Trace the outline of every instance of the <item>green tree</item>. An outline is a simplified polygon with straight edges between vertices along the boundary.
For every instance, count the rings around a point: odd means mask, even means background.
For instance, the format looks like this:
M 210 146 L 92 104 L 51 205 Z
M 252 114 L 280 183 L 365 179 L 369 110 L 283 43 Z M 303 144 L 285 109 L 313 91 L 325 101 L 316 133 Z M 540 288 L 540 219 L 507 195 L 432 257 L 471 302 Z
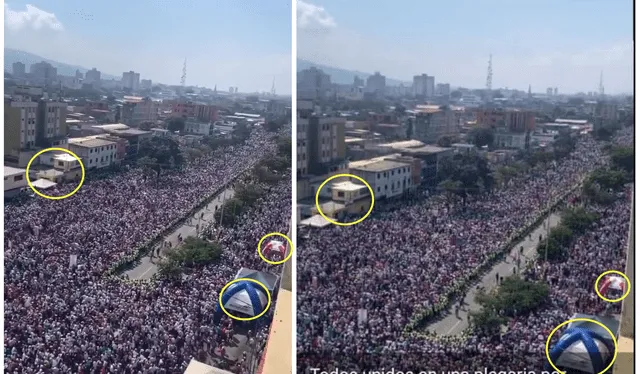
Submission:
M 142 158 L 147 157 L 155 161 L 159 168 L 154 169 L 160 176 L 161 170 L 166 169 L 178 168 L 182 166 L 184 162 L 184 158 L 177 142 L 171 138 L 159 137 L 152 137 L 141 142 L 138 153 L 138 157 Z
M 563 224 L 560 224 L 550 230 L 549 237 L 538 244 L 537 251 L 539 257 L 543 259 L 547 258 L 548 260 L 557 261 L 564 259 L 566 257 L 568 248 L 573 240 L 573 234 L 572 230 Z
M 632 175 L 633 175 L 635 168 L 634 151 L 633 147 L 617 146 L 619 147 L 613 147 L 611 151 L 611 160 L 613 165 L 623 170 Z
M 462 183 L 459 181 L 455 181 L 451 179 L 446 179 L 438 184 L 438 188 L 441 190 L 445 191 L 445 193 L 449 202 L 453 201 L 454 196 L 458 195 L 459 192 L 462 188 Z
M 456 136 L 450 135 L 446 135 L 441 137 L 440 137 L 437 142 L 438 146 L 443 147 L 452 147 L 450 146 L 458 141 L 458 140 Z
M 251 205 L 255 203 L 258 199 L 264 195 L 264 191 L 258 185 L 252 184 L 239 184 L 234 189 L 234 196 L 238 199 L 243 202 L 243 205 Z
M 612 170 L 604 168 L 600 168 L 593 171 L 588 178 L 591 181 L 598 184 L 601 188 L 617 191 L 623 188 L 624 184 L 627 182 L 625 172 L 618 170 Z
M 182 117 L 171 117 L 167 122 L 167 128 L 169 131 L 176 132 L 176 131 L 180 132 L 184 131 L 186 124 L 186 120 Z
M 286 157 L 290 160 L 291 158 L 292 145 L 292 141 L 291 136 L 282 136 L 284 137 L 279 137 L 277 141 L 278 153 L 280 155 Z
M 243 213 L 245 207 L 243 201 L 235 197 L 230 199 L 223 203 L 215 217 L 217 223 L 227 227 L 230 227 L 234 225 L 238 216 Z
M 154 123 L 150 121 L 143 121 L 145 122 L 141 122 L 138 127 L 140 130 L 149 131 L 154 125 Z
M 492 146 L 494 141 L 495 133 L 493 129 L 485 127 L 477 127 L 471 131 L 470 135 L 472 142 L 476 147 L 480 148 L 484 146 Z
M 561 218 L 562 224 L 569 228 L 569 229 L 577 234 L 581 234 L 587 231 L 590 226 L 599 218 L 598 214 L 594 212 L 590 212 L 583 207 L 567 208 L 562 214 Z
M 144 174 L 149 177 L 154 176 L 159 177 L 161 170 L 157 159 L 147 156 L 142 156 L 137 161 L 137 165 L 142 168 Z
M 491 336 L 496 335 L 500 332 L 501 326 L 507 321 L 506 317 L 502 317 L 492 310 L 483 308 L 479 311 L 474 311 L 470 312 L 471 318 L 471 323 L 474 328 L 475 329 L 485 335 Z

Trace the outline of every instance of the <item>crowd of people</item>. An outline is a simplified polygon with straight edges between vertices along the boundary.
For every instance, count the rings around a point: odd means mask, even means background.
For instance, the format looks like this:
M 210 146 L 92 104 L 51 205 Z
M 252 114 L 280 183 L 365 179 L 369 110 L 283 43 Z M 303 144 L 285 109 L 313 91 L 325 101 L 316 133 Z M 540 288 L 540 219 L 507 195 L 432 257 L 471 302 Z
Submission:
M 477 334 L 464 338 L 456 336 L 424 337 L 402 334 L 411 319 L 440 301 L 444 291 L 453 286 L 506 244 L 509 237 L 517 230 L 532 224 L 553 201 L 566 193 L 591 171 L 608 163 L 601 144 L 589 137 L 580 140 L 570 155 L 547 167 L 535 169 L 491 194 L 471 198 L 463 210 L 461 204 L 437 197 L 405 199 L 388 203 L 363 222 L 351 227 L 334 226 L 309 232 L 299 231 L 297 296 L 298 316 L 298 372 L 310 372 L 310 368 L 343 369 L 450 370 L 481 370 L 485 367 L 503 370 L 539 369 L 545 364 L 544 347 L 549 331 L 576 312 L 601 312 L 607 303 L 599 300 L 592 289 L 597 275 L 609 269 L 624 271 L 626 238 L 628 233 L 630 201 L 623 199 L 606 209 L 600 208 L 603 217 L 595 229 L 573 244 L 568 262 L 552 265 L 546 273 L 546 280 L 551 286 L 551 304 L 526 317 L 511 321 L 508 332 L 497 337 L 487 337 Z M 359 319 L 359 311 L 366 311 L 366 319 Z M 526 276 L 541 276 L 541 271 Z
M 212 323 L 218 293 L 242 266 L 260 270 L 266 268 L 256 253 L 257 242 L 264 233 L 287 230 L 290 205 L 281 203 L 291 199 L 290 181 L 282 182 L 271 190 L 235 228 L 220 228 L 218 237 L 224 251 L 221 262 L 184 276 L 181 282 L 160 279 L 156 282 L 126 282 L 117 277 L 105 277 L 105 271 L 122 258 L 130 255 L 185 216 L 207 196 L 213 194 L 253 164 L 277 151 L 274 137 L 257 128 L 246 142 L 199 159 L 177 171 L 166 171 L 157 182 L 147 178 L 142 170 L 135 168 L 107 179 L 85 183 L 75 196 L 54 202 L 36 197 L 22 203 L 5 206 L 5 373 L 182 373 L 190 360 L 220 341 L 221 327 Z M 265 341 L 267 325 L 255 330 L 251 338 Z M 75 186 L 61 186 L 53 195 L 63 194 Z M 70 255 L 77 255 L 77 265 L 70 266 Z M 246 367 L 236 366 L 233 370 L 238 373 L 246 372 Z

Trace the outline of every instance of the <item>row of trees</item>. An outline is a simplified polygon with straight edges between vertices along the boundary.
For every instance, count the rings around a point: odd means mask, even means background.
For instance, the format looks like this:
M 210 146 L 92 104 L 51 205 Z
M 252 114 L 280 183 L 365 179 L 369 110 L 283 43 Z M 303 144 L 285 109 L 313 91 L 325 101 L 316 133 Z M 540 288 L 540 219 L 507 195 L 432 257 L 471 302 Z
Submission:
M 487 335 L 492 335 L 498 333 L 502 325 L 506 322 L 508 317 L 515 317 L 529 313 L 548 301 L 549 297 L 549 289 L 548 285 L 542 282 L 524 280 L 517 275 L 513 275 L 504 279 L 497 288 L 490 292 L 482 290 L 476 295 L 475 300 L 481 307 L 480 311 L 470 313 L 473 326 L 480 332 Z
M 226 201 L 221 208 L 220 214 L 216 214 L 216 222 L 224 226 L 233 226 L 236 222 L 238 218 L 243 216 L 246 211 L 253 206 L 267 193 L 269 188 L 280 181 L 287 175 L 286 171 L 291 168 L 291 136 L 281 136 L 276 140 L 277 148 L 277 153 L 272 157 L 266 158 L 254 166 L 250 174 L 240 183 L 234 187 L 234 197 Z
M 179 279 L 183 273 L 188 272 L 195 268 L 219 262 L 222 255 L 222 250 L 220 244 L 214 241 L 209 241 L 196 237 L 190 236 L 185 238 L 182 244 L 178 247 L 170 249 L 166 252 L 166 256 L 158 265 L 158 270 L 160 275 L 171 279 Z

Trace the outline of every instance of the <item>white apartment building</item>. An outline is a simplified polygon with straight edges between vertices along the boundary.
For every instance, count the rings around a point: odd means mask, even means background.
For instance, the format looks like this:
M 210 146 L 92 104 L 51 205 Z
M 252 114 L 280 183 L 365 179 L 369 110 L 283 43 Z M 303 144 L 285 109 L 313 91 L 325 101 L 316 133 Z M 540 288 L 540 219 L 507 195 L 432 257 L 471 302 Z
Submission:
M 45 133 L 41 134 L 44 138 L 48 139 L 60 137 L 66 135 L 66 129 L 61 128 L 61 124 L 66 122 L 66 115 L 67 103 L 65 102 L 48 101 L 41 104 L 41 112 L 43 124 L 43 128 L 41 130 Z M 57 145 L 61 145 L 65 142 L 54 144 Z
M 308 157 L 307 134 L 309 123 L 309 119 L 305 118 L 301 118 L 298 114 L 297 123 L 296 152 L 297 156 L 297 176 L 303 176 L 307 174 L 309 161 Z
M 71 138 L 69 141 L 69 150 L 73 152 L 82 159 L 85 169 L 100 168 L 106 167 L 118 161 L 116 152 L 117 146 L 115 142 L 103 139 L 89 139 L 83 138 L 77 139 Z
M 36 140 L 36 122 L 38 107 L 38 103 L 25 99 L 19 98 L 15 100 L 5 101 L 5 117 L 12 117 L 10 121 L 5 118 L 5 153 L 10 149 L 15 148 L 20 149 L 31 148 L 35 146 Z M 11 128 L 11 132 L 7 127 L 16 125 L 19 124 L 19 128 Z M 18 139 L 13 139 L 13 136 L 19 134 Z
M 414 96 L 419 96 L 430 97 L 434 96 L 435 90 L 435 76 L 429 76 L 426 74 L 420 74 L 422 75 L 417 75 L 413 77 L 413 90 Z
M 412 181 L 412 172 L 410 163 L 403 162 L 385 159 L 366 163 L 362 162 L 354 166 L 350 165 L 350 173 L 360 177 L 367 181 L 373 190 L 375 199 L 390 198 L 401 195 L 407 191 L 415 187 Z
M 4 169 L 4 186 L 5 196 L 10 195 L 17 193 L 24 188 L 27 187 L 26 174 L 26 170 L 24 169 L 17 168 L 5 166 Z
M 378 95 L 382 95 L 385 93 L 386 83 L 386 77 L 379 72 L 375 72 L 375 73 L 367 78 L 366 85 L 366 92 L 380 94 Z
M 186 121 L 184 132 L 188 134 L 197 135 L 201 135 L 205 136 L 212 135 L 214 126 L 210 123 L 206 122 L 202 122 Z
M 136 91 L 139 89 L 140 81 L 140 74 L 133 71 L 128 71 L 130 72 L 123 72 L 121 81 L 123 88 L 128 88 L 132 90 L 132 91 Z

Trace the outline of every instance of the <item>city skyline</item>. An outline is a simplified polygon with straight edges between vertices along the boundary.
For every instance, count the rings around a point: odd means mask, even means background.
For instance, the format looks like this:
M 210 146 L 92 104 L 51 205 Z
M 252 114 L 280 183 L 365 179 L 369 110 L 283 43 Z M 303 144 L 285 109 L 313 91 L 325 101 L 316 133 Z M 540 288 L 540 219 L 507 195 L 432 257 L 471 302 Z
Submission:
M 291 94 L 291 3 L 286 1 L 269 5 L 253 0 L 244 3 L 226 2 L 214 3 L 201 0 L 194 0 L 187 6 L 173 1 L 152 1 L 103 3 L 88 3 L 75 0 L 53 5 L 45 1 L 5 1 L 5 47 L 21 50 L 63 63 L 80 66 L 90 69 L 94 67 L 104 73 L 118 77 L 129 70 L 140 72 L 141 78 L 164 84 L 179 85 L 185 56 L 187 60 L 187 85 L 214 88 L 217 84 L 218 90 L 226 90 L 230 86 L 238 87 L 241 92 L 269 92 L 275 76 L 277 94 Z
M 548 87 L 558 87 L 560 93 L 569 93 L 597 91 L 601 70 L 604 77 L 605 94 L 631 93 L 633 88 L 632 5 L 622 1 L 605 3 L 585 2 L 568 1 L 562 4 L 548 1 L 511 3 L 495 0 L 479 3 L 464 1 L 442 4 L 407 1 L 402 4 L 412 12 L 403 12 L 401 17 L 387 17 L 393 12 L 398 12 L 398 4 L 376 1 L 364 3 L 357 1 L 346 3 L 333 0 L 312 1 L 299 1 L 297 6 L 298 58 L 343 69 L 371 72 L 379 71 L 388 77 L 409 82 L 412 76 L 424 73 L 436 76 L 436 83 L 448 83 L 457 87 L 484 88 L 485 84 L 489 55 L 493 56 L 493 88 L 505 87 L 526 91 L 530 84 L 542 92 Z M 486 21 L 479 28 L 478 21 L 490 19 L 500 22 Z M 587 26 L 592 24 L 607 25 L 607 28 Z M 504 23 L 504 19 L 516 21 Z

